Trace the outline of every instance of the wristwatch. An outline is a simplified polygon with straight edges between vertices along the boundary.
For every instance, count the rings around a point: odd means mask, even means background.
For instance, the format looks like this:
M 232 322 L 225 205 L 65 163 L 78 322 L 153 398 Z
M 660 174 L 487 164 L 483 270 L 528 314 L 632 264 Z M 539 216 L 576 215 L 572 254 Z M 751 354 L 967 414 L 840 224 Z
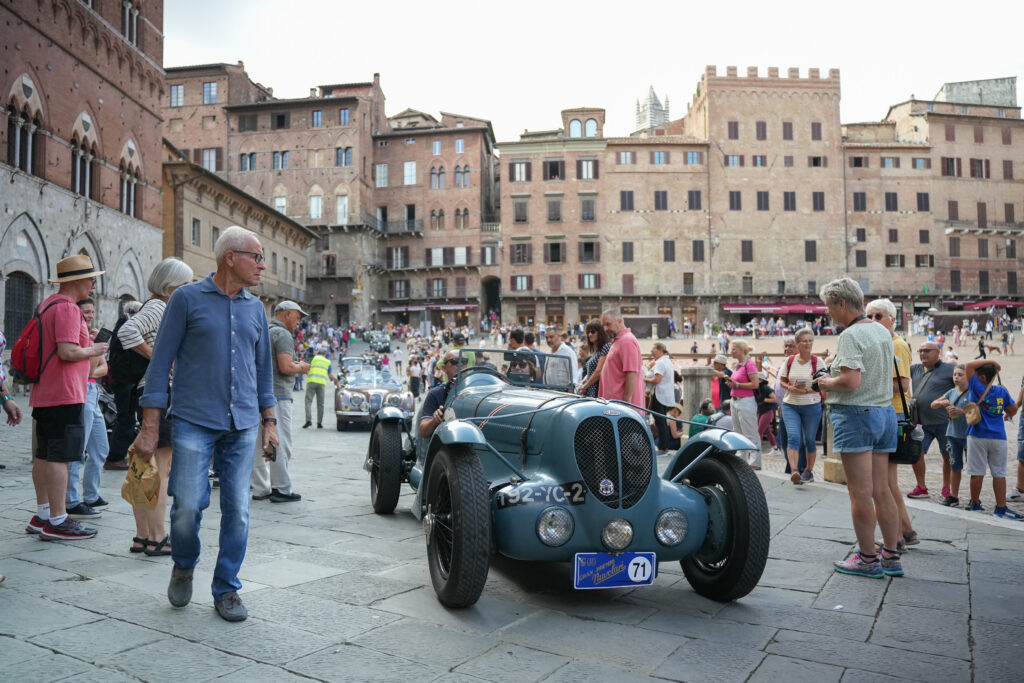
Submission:
M 263 425 L 272 424 L 276 425 L 278 421 L 277 418 L 273 417 L 266 417 L 262 419 L 262 423 Z

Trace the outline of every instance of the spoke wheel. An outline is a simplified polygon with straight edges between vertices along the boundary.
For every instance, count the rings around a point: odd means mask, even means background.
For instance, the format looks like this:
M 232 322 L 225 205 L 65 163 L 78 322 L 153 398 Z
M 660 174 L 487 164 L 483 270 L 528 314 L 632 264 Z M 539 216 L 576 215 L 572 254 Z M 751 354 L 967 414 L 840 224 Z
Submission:
M 401 434 L 398 424 L 390 422 L 378 422 L 372 433 L 370 447 L 370 487 L 371 501 L 374 511 L 378 514 L 391 514 L 397 505 L 401 484 L 402 453 Z
M 680 561 L 684 574 L 696 593 L 717 601 L 731 601 L 747 595 L 757 584 L 765 568 L 769 548 L 770 530 L 766 499 L 757 477 L 743 460 L 733 454 L 714 453 L 698 463 L 689 474 L 690 485 L 702 490 L 708 500 L 709 524 L 704 543 L 697 553 Z
M 444 446 L 436 455 L 430 468 L 426 499 L 426 509 L 423 520 L 427 543 L 429 569 L 434 588 L 440 602 L 447 607 L 464 607 L 474 604 L 478 599 L 486 582 L 489 565 L 490 537 L 491 527 L 488 488 L 482 465 L 471 448 L 464 446 Z

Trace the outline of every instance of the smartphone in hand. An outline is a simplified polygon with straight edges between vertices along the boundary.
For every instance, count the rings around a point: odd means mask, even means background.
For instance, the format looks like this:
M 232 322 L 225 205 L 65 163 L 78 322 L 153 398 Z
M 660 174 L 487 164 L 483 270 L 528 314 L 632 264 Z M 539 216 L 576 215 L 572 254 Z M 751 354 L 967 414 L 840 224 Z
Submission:
M 93 341 L 98 344 L 101 343 L 105 343 L 109 342 L 112 337 L 112 331 L 104 327 L 99 330 L 96 335 Z
M 277 456 L 277 450 L 275 445 L 271 442 L 264 450 L 264 457 L 270 462 L 276 462 Z

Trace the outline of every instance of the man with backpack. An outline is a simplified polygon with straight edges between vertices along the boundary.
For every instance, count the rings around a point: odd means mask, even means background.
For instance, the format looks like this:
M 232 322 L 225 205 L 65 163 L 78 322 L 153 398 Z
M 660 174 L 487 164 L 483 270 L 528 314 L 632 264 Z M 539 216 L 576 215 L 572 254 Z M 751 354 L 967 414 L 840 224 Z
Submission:
M 109 444 L 109 453 L 104 466 L 105 470 L 128 470 L 127 449 L 137 435 L 138 429 L 137 413 L 138 409 L 138 384 L 148 365 L 148 359 L 137 353 L 126 351 L 120 340 L 119 333 L 124 325 L 143 305 L 137 301 L 131 301 L 125 304 L 123 314 L 114 326 L 109 352 L 109 366 L 108 385 L 114 396 L 117 415 L 113 427 Z
M 84 317 L 76 302 L 88 297 L 95 287 L 96 277 L 105 272 L 96 270 L 87 255 L 75 255 L 57 262 L 57 277 L 49 280 L 60 285 L 58 292 L 45 299 L 15 345 L 12 364 L 27 381 L 39 382 L 31 392 L 29 404 L 33 409 L 36 440 L 32 477 L 37 499 L 37 513 L 25 528 L 28 533 L 41 535 L 42 540 L 77 540 L 95 537 L 96 530 L 81 527 L 76 520 L 69 518 L 65 505 L 69 462 L 81 460 L 84 448 L 84 405 L 91 357 L 105 354 L 109 344 L 92 342 Z

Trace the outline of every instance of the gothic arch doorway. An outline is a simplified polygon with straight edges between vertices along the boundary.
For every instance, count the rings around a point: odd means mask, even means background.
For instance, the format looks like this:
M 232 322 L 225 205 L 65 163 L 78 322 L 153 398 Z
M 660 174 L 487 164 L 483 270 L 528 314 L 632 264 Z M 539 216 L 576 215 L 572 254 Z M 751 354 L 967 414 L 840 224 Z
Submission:
M 37 285 L 31 276 L 21 271 L 16 271 L 7 275 L 5 279 L 4 296 L 5 300 L 3 330 L 9 347 L 13 347 L 15 341 L 32 317 L 37 297 Z
M 496 277 L 487 277 L 482 280 L 482 285 L 483 315 L 489 318 L 492 311 L 496 314 L 498 323 L 502 320 L 501 313 L 501 293 L 500 278 Z

